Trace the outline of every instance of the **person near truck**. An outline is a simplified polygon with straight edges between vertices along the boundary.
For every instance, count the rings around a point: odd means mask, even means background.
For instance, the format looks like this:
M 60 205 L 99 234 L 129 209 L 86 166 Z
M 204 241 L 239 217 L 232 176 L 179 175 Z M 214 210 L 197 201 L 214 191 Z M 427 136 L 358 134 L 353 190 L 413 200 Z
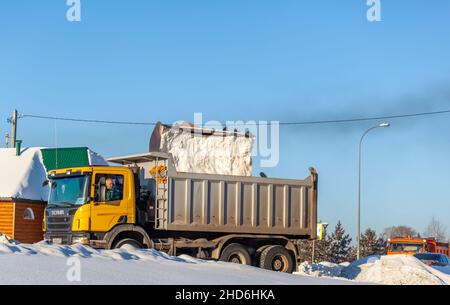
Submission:
M 121 200 L 122 198 L 122 192 L 113 179 L 114 178 L 109 177 L 107 178 L 106 179 L 105 184 L 106 188 L 105 199 L 106 202 L 113 201 Z

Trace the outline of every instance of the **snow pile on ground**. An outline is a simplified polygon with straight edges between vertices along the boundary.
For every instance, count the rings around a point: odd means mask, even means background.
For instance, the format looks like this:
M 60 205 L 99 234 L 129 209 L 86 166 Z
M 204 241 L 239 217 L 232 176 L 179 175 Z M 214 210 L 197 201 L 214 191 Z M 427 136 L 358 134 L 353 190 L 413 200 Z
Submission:
M 300 266 L 298 274 L 319 277 L 343 278 L 360 282 L 369 282 L 390 285 L 445 285 L 450 284 L 450 272 L 449 267 L 429 267 L 413 256 L 403 255 L 394 255 L 392 256 L 373 256 L 367 257 L 346 266 L 343 264 L 339 265 L 328 263 L 311 264 L 305 263 Z
M 346 266 L 342 264 L 336 264 L 328 262 L 317 263 L 311 264 L 306 262 L 299 265 L 297 274 L 304 275 L 308 275 L 318 277 L 341 277 L 342 270 Z
M 177 171 L 182 172 L 244 176 L 252 176 L 252 161 L 251 156 L 252 152 L 253 140 L 252 136 L 248 137 L 242 134 L 234 135 L 233 133 L 220 131 L 213 134 L 203 134 L 190 123 L 174 125 L 171 129 L 161 124 L 157 124 L 150 140 L 150 151 L 155 151 L 168 153 L 172 154 Z
M 450 265 L 448 266 L 435 266 L 434 269 L 435 269 L 450 276 Z
M 40 148 L 28 148 L 23 150 L 20 156 L 16 156 L 16 150 L 12 148 L 0 148 L 0 169 L 1 173 L 0 178 L 0 198 L 17 198 L 41 201 L 46 201 L 48 197 L 48 187 L 43 187 L 43 183 L 46 179 L 46 171 L 42 161 L 42 158 Z
M 18 242 L 9 237 L 8 236 L 1 233 L 0 234 L 0 245 L 3 244 L 18 244 Z
M 0 244 L 0 284 L 126 284 L 130 285 L 141 284 L 218 285 L 238 285 L 242 284 L 255 285 L 300 285 L 304 284 L 323 285 L 338 285 L 355 284 L 354 282 L 334 279 L 325 279 L 272 272 L 253 267 L 228 263 L 200 260 L 188 256 L 172 257 L 152 249 L 138 249 L 130 248 L 111 250 L 97 250 L 81 245 L 68 246 L 56 245 L 49 245 L 42 242 L 34 245 L 20 244 L 16 245 L 7 241 Z M 80 268 L 80 282 L 73 282 L 73 269 L 78 260 Z

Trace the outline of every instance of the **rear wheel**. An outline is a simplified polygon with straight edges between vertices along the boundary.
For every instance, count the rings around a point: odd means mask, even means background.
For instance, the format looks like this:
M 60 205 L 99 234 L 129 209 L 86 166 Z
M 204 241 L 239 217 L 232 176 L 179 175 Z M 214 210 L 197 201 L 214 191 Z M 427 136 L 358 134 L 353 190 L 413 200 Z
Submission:
M 251 257 L 247 249 L 243 245 L 236 243 L 235 243 L 228 245 L 223 251 L 219 260 L 221 261 L 234 263 L 246 265 L 250 265 L 252 264 Z
M 260 267 L 260 260 L 262 252 L 267 248 L 271 246 L 272 245 L 265 245 L 260 247 L 255 251 L 254 258 L 254 266 L 259 267 Z
M 113 249 L 117 249 L 131 247 L 139 249 L 143 247 L 140 242 L 130 238 L 126 238 L 128 239 L 124 239 L 117 241 L 113 247 Z
M 265 248 L 262 252 L 260 256 L 260 268 L 261 268 L 278 272 L 291 273 L 294 271 L 294 260 L 292 256 L 288 250 L 282 246 L 272 246 Z

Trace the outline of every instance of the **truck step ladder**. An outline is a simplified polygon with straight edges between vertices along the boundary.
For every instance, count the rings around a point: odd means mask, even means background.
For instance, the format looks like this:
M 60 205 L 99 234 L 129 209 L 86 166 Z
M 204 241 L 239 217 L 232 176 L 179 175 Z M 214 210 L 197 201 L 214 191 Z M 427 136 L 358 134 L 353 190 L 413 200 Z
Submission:
M 155 223 L 155 229 L 165 229 L 166 227 L 167 218 L 168 196 L 168 182 L 166 173 L 162 177 L 157 170 L 156 177 L 156 200 Z M 160 162 L 159 158 L 156 158 L 156 166 L 159 166 Z M 166 161 L 162 161 L 165 167 L 167 168 Z

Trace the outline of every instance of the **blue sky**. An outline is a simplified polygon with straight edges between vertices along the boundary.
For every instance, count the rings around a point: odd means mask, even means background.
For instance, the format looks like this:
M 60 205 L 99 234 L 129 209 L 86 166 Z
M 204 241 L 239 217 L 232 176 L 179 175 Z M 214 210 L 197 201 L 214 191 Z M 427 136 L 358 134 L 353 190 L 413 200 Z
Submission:
M 193 120 L 193 112 L 202 112 L 206 120 L 267 120 L 296 121 L 405 113 L 450 109 L 450 3 L 446 1 L 404 0 L 382 0 L 382 22 L 369 23 L 366 18 L 367 7 L 364 0 L 342 1 L 257 0 L 123 1 L 82 0 L 82 19 L 80 23 L 67 23 L 65 0 L 40 1 L 4 0 L 0 5 L 0 134 L 5 134 L 11 127 L 5 121 L 14 107 L 23 113 L 112 120 L 172 122 L 178 120 Z M 433 214 L 450 228 L 450 141 L 450 115 L 411 119 L 391 120 L 392 128 L 371 132 L 364 145 L 363 212 L 362 225 L 380 231 L 387 226 L 405 224 L 422 232 Z M 320 174 L 319 218 L 333 225 L 340 219 L 352 235 L 356 231 L 357 145 L 363 131 L 377 122 L 281 128 L 281 160 L 277 168 L 263 169 L 270 176 L 300 178 L 307 176 L 309 166 L 315 166 Z M 107 156 L 146 152 L 151 131 L 150 127 L 83 124 L 28 119 L 20 120 L 19 137 L 28 146 L 87 146 Z

